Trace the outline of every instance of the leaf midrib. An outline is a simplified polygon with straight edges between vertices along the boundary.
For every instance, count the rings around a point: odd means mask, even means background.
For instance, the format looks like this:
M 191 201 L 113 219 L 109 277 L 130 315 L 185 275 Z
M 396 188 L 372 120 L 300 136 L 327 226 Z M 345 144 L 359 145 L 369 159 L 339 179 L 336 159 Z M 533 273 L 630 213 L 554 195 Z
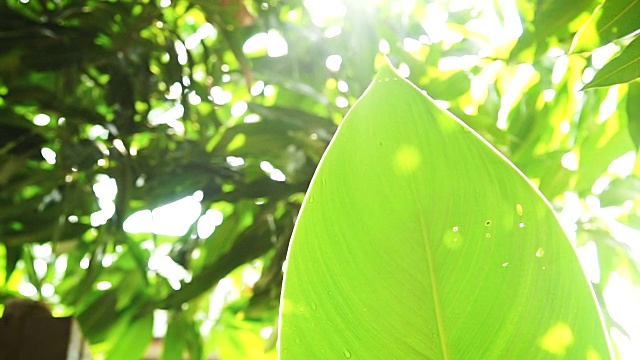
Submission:
M 597 87 L 602 86 L 607 86 L 601 84 L 607 84 L 606 81 L 611 78 L 633 65 L 635 65 L 640 61 L 640 57 L 636 57 L 636 58 L 617 68 L 613 70 L 607 74 L 603 74 L 599 79 L 598 76 L 598 72 L 591 82 L 584 86 L 583 90 L 585 89 Z M 608 66 L 613 66 L 612 63 L 615 62 L 624 61 L 620 57 L 624 55 L 631 53 L 631 56 L 636 55 L 640 52 L 640 43 L 636 44 L 635 42 L 640 40 L 640 38 L 637 38 L 630 43 L 622 52 L 622 53 L 605 65 L 604 70 Z M 629 53 L 625 54 L 625 51 Z M 630 49 L 631 45 L 633 47 Z
M 636 5 L 640 0 L 633 0 L 628 5 L 628 6 L 621 11 L 608 22 L 603 25 L 605 26 L 603 26 L 597 30 L 598 35 L 602 34 L 607 30 L 619 19 L 626 15 L 629 9 Z
M 435 268 L 431 244 L 425 221 L 425 215 L 423 212 L 423 208 L 418 199 L 415 183 L 412 178 L 410 181 L 411 192 L 413 193 L 417 209 L 422 236 L 424 240 L 425 252 L 427 259 L 427 264 L 434 304 L 434 309 L 442 353 L 443 360 L 448 360 L 450 359 L 448 346 L 444 324 L 442 309 L 440 301 L 440 296 L 435 272 Z

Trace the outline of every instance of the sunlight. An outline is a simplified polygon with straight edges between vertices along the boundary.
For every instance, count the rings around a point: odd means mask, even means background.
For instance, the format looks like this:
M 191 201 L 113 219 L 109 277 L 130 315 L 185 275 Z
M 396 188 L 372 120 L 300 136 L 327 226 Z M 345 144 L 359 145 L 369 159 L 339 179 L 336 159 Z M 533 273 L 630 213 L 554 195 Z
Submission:
M 384 291 L 368 296 L 370 279 L 407 292 L 408 309 L 391 320 L 408 315 L 411 321 L 400 324 L 404 342 L 437 332 L 442 347 L 409 349 L 448 358 L 449 342 L 460 338 L 457 325 L 411 315 L 436 299 L 437 318 L 454 319 L 457 301 L 479 320 L 488 318 L 465 304 L 476 295 L 499 312 L 514 301 L 495 298 L 493 290 L 520 282 L 519 294 L 537 289 L 581 306 L 544 305 L 545 296 L 525 296 L 505 323 L 520 332 L 512 351 L 556 358 L 578 356 L 607 357 L 587 279 L 621 360 L 634 359 L 640 354 L 640 237 L 639 156 L 633 118 L 633 82 L 581 91 L 594 78 L 619 81 L 601 71 L 639 34 L 611 39 L 599 33 L 589 40 L 597 47 L 571 52 L 571 37 L 601 0 L 564 25 L 573 12 L 539 15 L 550 9 L 544 1 L 500 0 L 304 0 L 295 2 L 226 0 L 211 3 L 168 0 L 119 6 L 111 1 L 74 8 L 71 1 L 9 1 L 7 10 L 34 20 L 7 33 L 8 39 L 33 29 L 37 46 L 12 41 L 9 53 L 0 55 L 0 106 L 7 115 L 7 144 L 0 144 L 0 153 L 7 161 L 0 176 L 8 206 L 4 272 L 7 294 L 42 300 L 82 320 L 97 318 L 84 334 L 92 341 L 100 340 L 98 359 L 141 344 L 117 343 L 117 337 L 151 328 L 151 310 L 155 336 L 167 336 L 164 356 L 244 358 L 223 353 L 225 346 L 250 357 L 305 358 L 291 349 L 299 345 L 320 358 L 375 358 L 378 344 L 330 330 L 360 329 L 334 305 L 339 299 L 356 304 L 361 319 L 387 316 L 385 306 L 403 294 Z M 452 259 L 483 267 L 483 263 L 458 256 L 471 250 L 484 252 L 488 272 L 458 272 L 443 281 L 463 288 L 457 298 L 442 297 L 438 286 L 413 292 L 436 278 L 415 282 L 415 269 L 444 274 Z M 358 129 L 348 146 L 330 145 L 346 117 L 372 122 Z M 527 238 L 541 232 L 550 235 L 525 249 L 500 246 L 513 243 L 502 233 Z M 306 249 L 282 279 L 290 258 L 286 248 L 294 232 Z M 431 94 L 425 108 L 399 100 L 411 98 L 397 74 L 411 82 L 417 95 Z M 281 343 L 289 310 L 303 321 L 292 328 L 298 332 Z M 504 199 L 494 197 L 484 183 L 510 182 Z M 505 344 L 513 339 L 493 332 L 466 349 L 477 349 L 496 339 Z M 427 170 L 441 167 L 464 169 L 447 180 Z M 483 141 L 494 146 L 487 156 L 466 151 Z M 404 176 L 436 180 L 408 190 Z M 114 301 L 94 315 L 86 300 Z M 285 279 L 300 289 L 300 298 L 282 293 Z M 502 171 L 492 159 L 501 154 L 514 162 Z M 521 278 L 532 260 L 542 277 Z M 385 278 L 374 265 L 400 265 Z M 60 51 L 52 59 L 36 58 L 50 47 Z M 335 240 L 320 247 L 306 236 Z M 405 144 L 412 136 L 427 141 L 416 147 Z M 371 112 L 352 110 L 353 104 L 371 105 Z M 521 169 L 520 184 L 505 172 Z M 392 241 L 418 239 L 406 249 Z M 17 261 L 11 245 L 25 243 Z M 310 272 L 296 281 L 296 272 L 308 266 Z M 75 32 L 91 36 L 74 44 Z M 324 156 L 328 145 L 340 161 Z M 387 58 L 395 76 L 385 76 Z M 390 353 L 408 348 L 390 343 Z M 566 314 L 577 308 L 582 321 Z M 487 214 L 475 205 L 490 202 Z M 128 316 L 130 311 L 146 313 L 149 317 Z M 409 191 L 421 199 L 412 206 Z M 568 260 L 560 274 L 557 261 Z M 97 17 L 93 8 L 110 10 Z M 378 165 L 391 168 L 372 174 Z M 448 131 L 453 120 L 460 131 Z M 585 345 L 585 334 L 596 341 Z M 399 253 L 391 260 L 389 248 Z
M 613 85 L 608 89 L 607 94 L 605 98 L 602 102 L 599 109 L 599 113 L 597 119 L 597 123 L 600 124 L 608 119 L 615 113 L 618 106 L 618 93 L 619 85 Z
M 496 124 L 498 128 L 503 130 L 507 128 L 508 124 L 508 116 L 511 110 L 521 98 L 523 92 L 533 80 L 536 72 L 533 66 L 529 64 L 520 64 L 517 68 L 515 73 L 506 87 L 503 94 Z
M 565 55 L 558 57 L 553 67 L 551 79 L 553 84 L 555 85 L 559 84 L 564 77 L 568 69 L 569 65 L 569 57 Z
M 456 56 L 444 57 L 438 60 L 438 69 L 444 72 L 462 70 L 468 70 L 479 63 L 480 57 L 476 55 L 465 55 L 461 56 Z
M 272 180 L 282 182 L 286 180 L 286 177 L 284 173 L 280 170 L 274 167 L 270 162 L 266 161 L 261 161 L 260 163 L 260 167 Z
M 37 114 L 33 119 L 34 124 L 38 126 L 45 126 L 49 124 L 51 119 L 48 115 L 44 114 Z
M 625 328 L 631 337 L 629 338 L 622 334 L 616 343 L 620 340 L 629 348 L 624 352 L 627 354 L 640 354 L 640 312 L 637 305 L 640 304 L 640 289 L 619 273 L 613 272 L 604 291 L 606 306 L 612 318 Z M 622 359 L 632 359 L 632 357 L 625 357 Z
M 400 63 L 397 69 L 398 74 L 402 77 L 404 78 L 408 78 L 410 76 L 411 70 L 409 66 L 405 63 Z
M 421 49 L 423 45 L 420 41 L 412 38 L 403 38 L 403 49 L 408 52 L 413 52 L 417 51 Z
M 100 210 L 91 214 L 90 219 L 92 227 L 96 227 L 105 224 L 115 213 L 115 200 L 117 192 L 117 185 L 116 180 L 104 174 L 99 174 L 95 176 L 96 182 L 93 186 L 93 190 L 97 199 Z
M 46 261 L 40 258 L 36 258 L 32 263 L 34 271 L 39 278 L 44 278 L 47 272 L 48 266 Z
M 109 131 L 105 128 L 103 126 L 99 125 L 95 124 L 97 125 L 93 125 L 89 131 L 87 136 L 90 140 L 94 140 L 99 138 L 103 140 L 107 140 L 109 135 Z
M 48 164 L 53 165 L 56 163 L 56 159 L 57 155 L 53 150 L 47 147 L 43 147 L 41 150 L 41 154 L 44 159 Z
M 599 48 L 593 50 L 591 58 L 592 66 L 596 69 L 600 69 L 621 49 L 617 45 L 613 43 L 608 44 L 603 46 Z
M 265 32 L 256 34 L 247 40 L 246 41 L 243 46 L 243 52 L 248 55 L 256 57 L 265 54 L 270 57 L 275 58 L 283 56 L 288 53 L 288 44 L 280 32 L 274 29 L 272 29 Z
M 175 130 L 176 134 L 183 135 L 185 130 L 184 124 L 178 120 L 184 115 L 184 105 L 178 104 L 165 111 L 165 110 L 161 108 L 157 108 L 150 111 L 148 115 L 148 118 L 150 125 L 157 126 L 155 125 L 165 124 L 169 126 Z
M 187 64 L 188 58 L 188 53 L 187 49 L 184 44 L 180 41 L 175 41 L 174 43 L 174 47 L 176 51 L 177 56 L 177 60 L 180 65 L 184 65 Z
M 45 297 L 50 297 L 54 295 L 55 293 L 55 288 L 52 284 L 48 283 L 44 283 L 41 288 L 41 294 Z
M 566 169 L 572 171 L 577 171 L 579 167 L 579 162 L 578 155 L 575 151 L 571 151 L 564 154 L 561 159 L 561 165 Z
M 167 246 L 159 246 L 154 253 L 149 259 L 148 264 L 148 269 L 157 273 L 168 281 L 170 286 L 175 290 L 179 290 L 182 286 L 181 281 L 191 281 L 191 274 L 184 267 L 177 263 L 168 255 L 171 248 L 171 244 L 166 244 Z
M 313 24 L 319 27 L 324 27 L 335 23 L 342 20 L 347 12 L 346 6 L 339 0 L 305 0 L 304 5 L 307 9 L 311 17 Z
M 385 40 L 381 40 L 379 41 L 378 50 L 379 52 L 385 55 L 388 55 L 390 52 L 391 51 L 389 42 Z
M 105 291 L 111 288 L 112 287 L 112 283 L 108 281 L 101 281 L 96 284 L 96 288 L 101 291 Z
M 541 347 L 550 353 L 560 357 L 564 355 L 569 346 L 573 345 L 574 337 L 571 329 L 566 323 L 558 323 L 548 330 L 540 342 Z
M 342 32 L 342 27 L 340 26 L 331 26 L 324 31 L 324 36 L 329 39 L 333 38 L 341 34 Z
M 233 96 L 231 92 L 223 89 L 222 87 L 218 86 L 213 86 L 210 91 L 210 95 L 216 105 L 224 105 L 231 102 Z
M 447 28 L 448 11 L 440 3 L 430 3 L 426 5 L 425 13 L 426 15 L 421 24 L 431 43 L 438 43 L 442 40 Z
M 349 88 L 348 83 L 342 80 L 339 80 L 337 83 L 337 88 L 340 92 L 345 93 L 349 90 Z
M 198 220 L 197 225 L 197 229 L 198 237 L 203 239 L 207 238 L 212 235 L 216 227 L 222 224 L 223 220 L 223 213 L 218 210 L 212 209 L 208 209 Z
M 327 57 L 325 64 L 327 68 L 328 69 L 333 72 L 338 72 L 342 63 L 342 57 L 339 55 L 331 55 Z
M 623 178 L 629 176 L 633 173 L 634 165 L 635 164 L 637 155 L 635 151 L 630 151 L 611 162 L 606 171 L 611 175 L 617 176 Z
M 26 297 L 32 297 L 36 296 L 38 292 L 36 287 L 32 284 L 31 283 L 23 282 L 18 287 L 18 292 L 22 295 Z
M 188 50 L 192 50 L 198 45 L 205 39 L 210 37 L 210 38 L 214 39 L 217 37 L 218 33 L 214 26 L 209 23 L 205 23 L 200 26 L 196 32 L 189 36 L 185 41 L 185 46 Z
M 237 117 L 239 117 L 243 115 L 247 112 L 248 108 L 248 104 L 244 101 L 243 100 L 239 100 L 234 103 L 230 110 L 232 116 Z
M 587 277 L 592 283 L 600 283 L 601 279 L 600 267 L 598 260 L 598 252 L 596 244 L 592 241 L 590 241 L 585 244 L 577 248 L 576 252 Z
M 349 100 L 342 96 L 338 96 L 335 101 L 336 106 L 340 108 L 347 108 L 349 105 Z
M 192 195 L 159 207 L 152 210 L 142 210 L 133 214 L 124 221 L 123 227 L 126 232 L 133 233 L 152 233 L 173 236 L 183 236 L 200 216 L 201 206 L 200 202 L 202 198 L 197 192 Z

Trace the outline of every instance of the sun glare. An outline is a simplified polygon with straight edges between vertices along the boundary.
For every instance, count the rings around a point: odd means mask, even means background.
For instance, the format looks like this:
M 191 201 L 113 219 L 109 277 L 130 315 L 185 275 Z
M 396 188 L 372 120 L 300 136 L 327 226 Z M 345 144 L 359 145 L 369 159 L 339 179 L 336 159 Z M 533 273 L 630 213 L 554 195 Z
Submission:
M 510 65 L 504 60 L 523 31 L 519 0 L 464 0 L 430 1 L 417 12 L 415 0 L 391 1 L 391 11 L 408 16 L 417 16 L 418 34 L 403 29 L 395 38 L 377 28 L 383 38 L 373 40 L 379 54 L 390 55 L 403 78 L 430 78 L 420 66 L 427 67 L 424 54 L 439 47 L 436 74 L 464 73 L 471 85 L 463 106 L 456 108 L 458 99 L 433 100 L 442 109 L 461 109 L 471 118 L 480 120 L 483 102 L 499 97 L 496 117 L 487 116 L 489 125 L 494 123 L 501 135 L 512 136 L 514 109 L 525 103 L 525 95 L 543 77 L 537 64 Z M 596 237 L 581 241 L 582 224 L 595 217 L 621 246 L 610 251 L 628 252 L 630 257 L 640 262 L 640 232 L 622 223 L 620 218 L 632 212 L 639 216 L 638 199 L 630 199 L 621 206 L 607 206 L 602 195 L 617 181 L 634 175 L 639 163 L 637 151 L 629 151 L 616 158 L 585 193 L 567 191 L 551 199 L 559 208 L 558 219 L 573 246 L 588 278 L 593 284 L 603 284 L 606 309 L 612 319 L 623 327 L 628 336 L 614 328 L 609 330 L 622 354 L 640 354 L 640 289 L 626 270 L 638 264 L 613 264 L 611 273 L 598 262 L 606 253 Z M 192 124 L 182 118 L 196 107 L 228 109 L 223 119 L 233 118 L 229 123 L 268 125 L 269 117 L 254 107 L 266 98 L 266 103 L 280 105 L 283 93 L 292 92 L 275 79 L 264 77 L 256 70 L 244 93 L 233 88 L 245 69 L 220 57 L 221 76 L 201 90 L 196 85 L 210 81 L 208 70 L 194 70 L 166 81 L 159 96 L 164 103 L 148 110 L 146 123 L 157 130 L 168 126 L 168 133 L 188 137 Z M 222 234 L 226 211 L 210 208 L 202 190 L 157 207 L 140 210 L 127 217 L 122 225 L 125 232 L 142 236 L 144 249 L 151 254 L 147 264 L 150 272 L 166 278 L 172 289 L 178 290 L 191 279 L 190 268 L 171 256 L 176 246 L 168 242 L 158 244 L 152 234 L 179 237 L 186 235 L 197 241 Z M 573 77 L 580 77 L 580 87 L 593 79 L 599 69 L 620 51 L 621 44 L 611 43 L 593 50 L 588 67 L 574 75 L 574 57 L 559 45 L 543 53 L 552 69 L 541 91 L 540 104 L 547 106 L 564 98 L 563 86 Z M 312 23 L 319 28 L 315 39 L 327 49 L 347 36 L 351 18 L 352 0 L 305 0 L 294 10 L 287 10 L 282 14 L 292 23 L 303 23 L 307 12 Z M 253 67 L 253 62 L 289 60 L 298 50 L 287 29 L 265 22 L 242 44 L 242 51 Z M 346 113 L 358 96 L 356 83 L 348 83 L 354 57 L 338 48 L 319 54 L 319 71 L 330 76 L 336 91 L 326 103 L 334 110 Z M 201 326 L 210 331 L 228 302 L 241 296 L 238 284 L 251 288 L 260 279 L 262 264 L 253 263 L 241 268 L 240 281 L 222 278 L 211 294 L 209 313 Z M 90 226 L 97 228 L 114 219 L 119 183 L 105 169 L 111 160 L 106 156 L 96 162 L 103 173 L 97 173 L 91 186 L 99 209 L 90 215 Z M 224 157 L 225 166 L 239 173 L 255 165 L 258 175 L 284 185 L 296 183 L 290 163 L 271 159 L 258 162 L 249 155 L 228 152 L 238 155 Z M 73 264 L 67 254 L 56 255 L 56 245 L 34 245 L 33 271 L 42 282 L 52 270 L 63 274 L 72 265 L 85 270 L 94 265 L 89 254 Z M 210 23 L 193 25 L 194 32 L 181 40 L 169 40 L 167 45 L 175 50 L 176 60 L 181 66 L 188 66 L 191 55 L 225 34 Z M 626 127 L 626 116 L 618 120 L 621 99 L 627 96 L 627 85 L 614 85 L 607 89 L 606 96 L 593 116 L 598 126 L 612 130 L 606 135 L 617 134 L 619 121 Z M 541 337 L 539 346 L 558 357 L 580 337 L 565 323 L 557 323 Z M 587 159 L 580 146 L 566 145 L 558 151 L 561 170 L 576 180 L 584 168 Z M 428 161 L 413 147 L 397 148 L 392 169 L 401 176 L 409 176 Z M 122 140 L 113 138 L 107 125 L 90 125 L 85 136 L 95 143 L 108 144 L 124 155 L 136 155 L 141 146 L 126 147 Z M 61 145 L 40 145 L 40 163 L 45 166 L 60 165 L 66 160 Z M 43 133 L 65 123 L 66 119 L 33 111 L 28 118 Z M 567 139 L 576 133 L 576 119 L 563 115 L 558 117 L 554 131 Z M 472 239 L 462 239 L 456 224 L 445 234 L 443 243 L 453 249 Z M 120 249 L 102 257 L 101 266 L 116 268 L 124 250 Z M 40 294 L 34 284 L 23 282 L 16 288 L 22 296 L 34 297 Z M 454 13 L 463 10 L 473 14 L 465 24 L 453 24 Z M 80 213 L 63 215 L 61 219 L 77 226 L 86 221 Z M 51 283 L 40 283 L 40 292 L 45 297 L 56 296 L 56 289 Z M 102 280 L 92 286 L 99 291 L 113 291 L 111 282 Z M 474 42 L 475 49 L 465 54 L 457 48 L 464 41 Z M 267 340 L 276 329 L 268 325 L 259 329 L 260 336 Z M 156 311 L 157 323 L 166 324 L 167 312 Z M 552 258 L 551 250 L 539 248 L 535 256 Z M 55 189 L 45 199 L 61 201 L 62 195 Z M 242 133 L 230 142 L 229 149 L 245 140 Z M 506 271 L 518 265 L 513 261 L 501 263 Z M 590 96 L 576 91 L 575 97 L 579 103 Z M 379 5 L 383 0 L 363 1 L 370 8 Z M 199 248 L 189 253 L 195 259 L 206 251 Z M 158 0 L 162 8 L 171 7 L 172 0 Z M 135 184 L 144 191 L 145 176 L 141 176 Z M 66 182 L 70 184 L 79 171 L 67 174 Z M 164 335 L 167 327 L 155 329 L 153 333 Z M 169 26 L 159 21 L 154 27 Z M 526 230 L 535 226 L 527 221 Z M 311 139 L 316 140 L 319 134 L 313 133 Z

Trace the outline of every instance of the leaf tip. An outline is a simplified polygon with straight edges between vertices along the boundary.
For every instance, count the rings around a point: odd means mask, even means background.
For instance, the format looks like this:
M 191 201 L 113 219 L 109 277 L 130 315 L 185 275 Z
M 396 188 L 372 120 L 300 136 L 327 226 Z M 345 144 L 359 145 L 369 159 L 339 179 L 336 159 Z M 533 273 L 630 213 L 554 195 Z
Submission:
M 385 60 L 378 70 L 378 72 L 374 79 L 374 82 L 383 82 L 401 79 L 400 75 L 399 75 L 388 57 L 384 56 Z

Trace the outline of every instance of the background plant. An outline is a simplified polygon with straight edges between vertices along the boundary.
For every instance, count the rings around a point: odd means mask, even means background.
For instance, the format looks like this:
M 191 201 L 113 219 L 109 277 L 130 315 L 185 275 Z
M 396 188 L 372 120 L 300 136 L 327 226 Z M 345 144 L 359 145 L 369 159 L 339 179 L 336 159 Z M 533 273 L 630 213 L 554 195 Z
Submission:
M 555 207 L 591 272 L 594 290 L 605 307 L 606 322 L 621 353 L 637 354 L 639 328 L 629 305 L 640 298 L 638 261 L 633 252 L 640 228 L 640 159 L 640 112 L 638 108 L 637 35 L 640 4 L 628 1 L 448 1 L 173 1 L 120 2 L 98 1 L 7 1 L 0 5 L 0 242 L 0 298 L 24 294 L 53 303 L 56 315 L 76 314 L 96 353 L 139 358 L 148 343 L 119 341 L 125 338 L 151 339 L 152 327 L 168 319 L 165 339 L 168 359 L 187 351 L 193 359 L 215 352 L 220 358 L 273 358 L 274 328 L 281 282 L 281 269 L 293 225 L 309 180 L 337 124 L 372 79 L 380 53 L 388 55 L 399 71 L 486 138 L 534 181 Z M 162 230 L 167 218 L 177 223 Z M 160 208 L 179 199 L 178 207 Z

